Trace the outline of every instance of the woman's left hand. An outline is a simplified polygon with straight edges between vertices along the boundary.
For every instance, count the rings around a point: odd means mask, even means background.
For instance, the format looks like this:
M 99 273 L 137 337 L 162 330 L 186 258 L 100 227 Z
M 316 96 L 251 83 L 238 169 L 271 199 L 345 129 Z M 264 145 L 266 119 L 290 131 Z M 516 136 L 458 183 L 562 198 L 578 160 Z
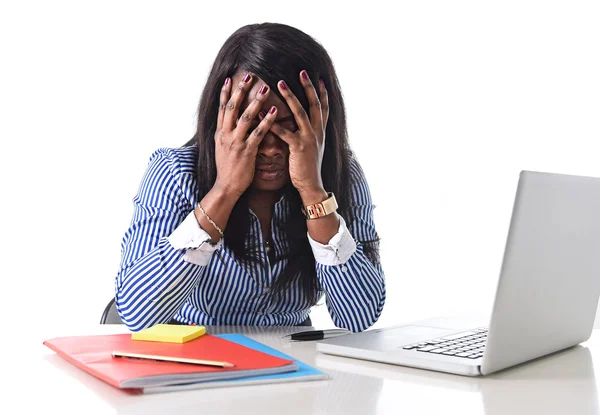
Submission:
M 310 118 L 299 101 L 282 79 L 277 85 L 280 92 L 294 115 L 298 129 L 295 133 L 275 121 L 272 125 L 270 130 L 289 145 L 289 167 L 290 179 L 305 203 L 316 203 L 322 200 L 309 200 L 317 195 L 325 195 L 321 174 L 321 168 L 325 143 L 325 129 L 328 117 L 328 96 L 323 81 L 319 82 L 319 96 L 306 71 L 302 70 L 299 76 L 309 102 Z

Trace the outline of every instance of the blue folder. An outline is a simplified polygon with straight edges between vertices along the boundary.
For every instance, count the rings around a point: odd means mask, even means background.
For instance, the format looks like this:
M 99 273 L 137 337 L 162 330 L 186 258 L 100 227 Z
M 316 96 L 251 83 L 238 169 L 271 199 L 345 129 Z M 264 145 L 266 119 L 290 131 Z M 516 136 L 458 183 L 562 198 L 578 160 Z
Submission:
M 281 358 L 295 361 L 299 368 L 297 371 L 271 375 L 257 376 L 227 380 L 221 380 L 169 386 L 148 388 L 144 389 L 144 393 L 149 393 L 188 390 L 220 387 L 235 386 L 241 386 L 259 384 L 279 383 L 305 381 L 320 380 L 328 379 L 329 375 L 303 362 L 297 360 L 279 351 L 269 347 L 242 334 L 223 334 L 216 336 L 262 352 L 268 354 Z

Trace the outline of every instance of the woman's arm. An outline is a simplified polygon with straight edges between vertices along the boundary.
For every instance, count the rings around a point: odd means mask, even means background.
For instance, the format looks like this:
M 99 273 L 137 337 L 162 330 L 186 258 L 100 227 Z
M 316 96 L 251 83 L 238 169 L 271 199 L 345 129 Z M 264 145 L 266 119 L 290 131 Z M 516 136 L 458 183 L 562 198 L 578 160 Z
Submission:
M 134 202 L 134 214 L 130 226 L 123 239 L 120 269 L 116 278 L 115 288 L 117 309 L 122 320 L 130 330 L 135 331 L 169 321 L 187 299 L 199 282 L 202 269 L 207 265 L 214 251 L 220 245 L 209 243 L 213 238 L 205 229 L 215 233 L 217 229 L 211 229 L 212 225 L 199 222 L 189 200 L 189 192 L 193 191 L 193 179 L 189 173 L 182 173 L 175 156 L 166 148 L 153 153 Z M 224 227 L 236 199 L 217 189 L 213 188 L 201 202 L 208 213 Z
M 361 168 L 356 161 L 352 158 L 351 171 L 354 184 L 351 189 L 351 207 L 353 219 L 348 229 L 344 220 L 340 215 L 340 226 L 337 234 L 325 245 L 319 243 L 309 236 L 316 262 L 317 277 L 325 293 L 328 310 L 335 325 L 356 332 L 365 330 L 376 322 L 382 311 L 385 300 L 385 287 L 384 274 L 377 253 L 377 245 L 374 241 L 374 255 L 369 255 L 371 259 L 365 254 L 366 247 L 362 242 L 378 240 L 373 219 L 373 207 L 369 188 Z
M 382 269 L 378 262 L 371 262 L 365 254 L 365 248 L 359 241 L 375 241 L 377 237 L 372 217 L 372 207 L 369 189 L 361 169 L 354 160 L 351 169 L 355 184 L 352 190 L 353 203 L 351 207 L 354 218 L 350 226 L 352 235 L 348 230 L 342 217 L 335 213 L 310 221 L 307 225 L 309 238 L 317 264 L 317 276 L 327 295 L 328 308 L 335 324 L 353 331 L 362 331 L 372 325 L 378 318 L 382 310 L 385 299 L 385 287 Z M 308 99 L 310 115 L 306 112 L 297 98 L 283 80 L 278 82 L 279 91 L 292 111 L 298 128 L 294 133 L 275 121 L 270 130 L 288 144 L 290 154 L 289 159 L 290 179 L 300 195 L 304 204 L 310 204 L 324 200 L 326 195 L 321 174 L 325 143 L 325 129 L 329 115 L 328 93 L 323 82 L 319 82 L 318 93 L 306 71 L 302 70 L 298 76 Z
M 202 269 L 206 266 L 219 243 L 234 205 L 253 180 L 258 147 L 277 116 L 277 109 L 273 106 L 256 128 L 250 130 L 250 120 L 254 120 L 271 91 L 265 85 L 259 90 L 240 118 L 240 123 L 236 122 L 241 104 L 252 85 L 253 75 L 249 74 L 237 84 L 235 92 L 231 94 L 232 82 L 228 77 L 222 86 L 215 138 L 215 160 L 217 168 L 217 176 L 213 187 L 200 202 L 201 209 L 190 206 L 191 193 L 196 192 L 191 173 L 182 174 L 178 164 L 168 150 L 156 153 L 152 158 L 135 200 L 134 217 L 123 241 L 121 267 L 116 279 L 116 304 L 121 318 L 131 330 L 140 330 L 155 324 L 169 321 L 187 299 L 198 284 Z

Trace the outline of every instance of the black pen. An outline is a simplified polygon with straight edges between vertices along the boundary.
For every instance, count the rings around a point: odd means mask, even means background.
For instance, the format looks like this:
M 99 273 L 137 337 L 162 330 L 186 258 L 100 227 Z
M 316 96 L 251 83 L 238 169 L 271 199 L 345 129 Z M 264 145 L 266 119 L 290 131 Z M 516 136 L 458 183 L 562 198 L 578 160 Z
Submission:
M 320 340 L 338 336 L 345 335 L 350 333 L 350 331 L 343 329 L 332 329 L 328 330 L 323 330 L 307 331 L 295 333 L 287 336 L 292 340 L 299 341 L 305 341 Z

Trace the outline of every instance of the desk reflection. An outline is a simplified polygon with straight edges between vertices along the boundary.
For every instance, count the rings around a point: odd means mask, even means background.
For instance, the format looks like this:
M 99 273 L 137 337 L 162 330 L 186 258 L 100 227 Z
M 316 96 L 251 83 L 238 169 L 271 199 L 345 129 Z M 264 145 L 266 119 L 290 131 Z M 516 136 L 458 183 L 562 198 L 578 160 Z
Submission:
M 359 376 L 368 376 L 391 381 L 400 395 L 404 389 L 399 386 L 410 386 L 430 389 L 460 391 L 480 396 L 475 400 L 480 409 L 475 412 L 488 415 L 525 414 L 536 414 L 553 415 L 576 414 L 580 415 L 599 414 L 598 394 L 592 357 L 588 347 L 576 346 L 576 347 L 485 377 L 474 378 L 383 364 L 325 355 L 319 355 L 316 360 L 317 365 L 326 370 L 344 371 Z M 403 400 L 398 400 L 400 406 Z

